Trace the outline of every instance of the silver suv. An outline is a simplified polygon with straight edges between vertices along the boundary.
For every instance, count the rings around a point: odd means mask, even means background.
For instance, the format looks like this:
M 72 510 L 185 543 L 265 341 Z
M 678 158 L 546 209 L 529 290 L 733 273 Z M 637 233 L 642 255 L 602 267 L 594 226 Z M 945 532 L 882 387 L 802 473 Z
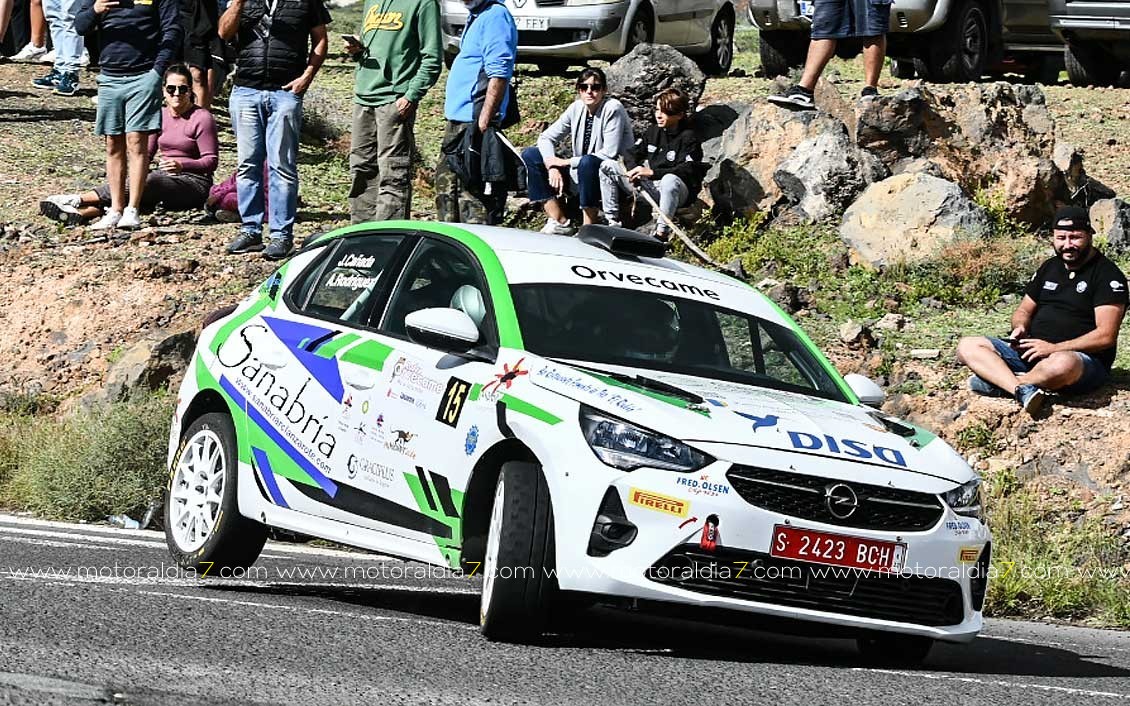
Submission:
M 1118 81 L 1121 71 L 1130 71 L 1130 0 L 1049 0 L 1052 28 L 1065 42 L 1065 61 L 1071 83 L 1078 85 L 1111 85 Z
M 617 59 L 641 43 L 667 44 L 694 58 L 708 74 L 719 75 L 727 73 L 732 65 L 734 29 L 736 15 L 733 0 L 506 0 L 505 4 L 516 20 L 519 38 L 519 60 L 537 64 L 545 71 L 559 72 L 571 65 L 591 59 Z M 462 3 L 457 0 L 442 0 L 443 26 L 448 63 L 458 53 L 461 34 L 468 14 Z
M 891 10 L 887 54 L 892 57 L 891 73 L 899 78 L 912 78 L 915 74 L 927 80 L 939 82 L 976 81 L 986 74 L 1022 70 L 1029 79 L 1054 82 L 1062 65 L 1063 43 L 1051 32 L 1046 0 L 896 0 Z M 760 51 L 763 68 L 768 75 L 785 75 L 791 67 L 803 65 L 814 8 L 814 0 L 750 0 L 750 15 L 760 30 Z M 842 42 L 840 50 L 850 55 L 854 48 L 850 42 Z

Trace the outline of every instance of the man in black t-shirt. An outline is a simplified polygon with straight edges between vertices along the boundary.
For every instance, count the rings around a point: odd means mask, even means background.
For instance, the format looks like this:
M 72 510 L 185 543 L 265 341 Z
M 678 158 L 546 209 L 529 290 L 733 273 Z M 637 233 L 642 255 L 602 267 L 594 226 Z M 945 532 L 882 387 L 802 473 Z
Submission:
M 1034 415 L 1046 404 L 1046 391 L 1054 390 L 1066 394 L 1081 394 L 1096 389 L 1106 381 L 1115 358 L 1118 333 L 1127 305 L 1127 279 L 1118 267 L 1092 246 L 1093 231 L 1086 209 L 1063 206 L 1055 215 L 1052 244 L 1057 256 L 1044 261 L 1026 288 L 1024 297 L 1011 319 L 1012 330 L 1008 338 L 964 337 L 957 347 L 958 358 L 976 374 L 970 379 L 970 389 L 982 394 L 1011 393 L 1025 410 Z

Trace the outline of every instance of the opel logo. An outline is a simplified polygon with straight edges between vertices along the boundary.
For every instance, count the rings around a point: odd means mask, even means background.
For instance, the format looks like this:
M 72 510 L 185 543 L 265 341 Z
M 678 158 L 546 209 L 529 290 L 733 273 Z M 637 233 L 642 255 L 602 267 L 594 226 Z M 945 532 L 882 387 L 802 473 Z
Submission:
M 847 485 L 840 483 L 825 487 L 825 502 L 830 514 L 837 519 L 844 520 L 852 516 L 858 508 L 859 500 L 854 490 Z
M 527 0 L 513 0 L 515 6 L 520 9 L 521 8 L 525 5 Z

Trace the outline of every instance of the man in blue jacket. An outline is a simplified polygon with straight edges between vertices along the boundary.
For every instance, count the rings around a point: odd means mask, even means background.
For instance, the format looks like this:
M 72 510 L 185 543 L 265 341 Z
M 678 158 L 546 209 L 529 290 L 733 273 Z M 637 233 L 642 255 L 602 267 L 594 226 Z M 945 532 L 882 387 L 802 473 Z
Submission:
M 138 211 L 148 174 L 148 133 L 161 129 L 161 86 L 164 74 L 179 48 L 183 37 L 177 0 L 85 0 L 75 19 L 75 28 L 79 35 L 97 32 L 101 47 L 98 101 L 95 126 L 96 134 L 107 136 L 107 178 L 111 193 L 111 207 L 88 229 L 135 228 L 140 226 Z M 129 179 L 128 195 L 126 188 L 127 160 Z
M 475 194 L 468 192 L 447 163 L 446 154 L 462 142 L 464 132 L 470 128 L 482 133 L 492 126 L 497 127 L 506 112 L 509 97 L 509 82 L 514 73 L 517 51 L 517 30 L 513 17 L 502 3 L 495 0 L 462 0 L 470 14 L 462 34 L 459 53 L 452 64 L 446 85 L 445 106 L 446 127 L 439 164 L 436 170 L 437 211 L 440 221 L 495 224 L 500 222 L 505 210 L 506 192 Z

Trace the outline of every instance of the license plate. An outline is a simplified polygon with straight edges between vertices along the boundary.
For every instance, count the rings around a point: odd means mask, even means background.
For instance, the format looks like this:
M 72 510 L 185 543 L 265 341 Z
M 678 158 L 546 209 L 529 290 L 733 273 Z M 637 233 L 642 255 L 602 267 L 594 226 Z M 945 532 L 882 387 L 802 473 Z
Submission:
M 807 0 L 799 0 L 798 2 L 800 15 L 809 18 L 813 17 L 814 13 L 814 2 Z
M 514 19 L 518 30 L 523 31 L 545 31 L 549 29 L 549 23 L 548 18 L 542 17 L 515 17 Z
M 774 529 L 771 550 L 771 556 L 834 566 L 872 571 L 897 573 L 901 571 L 906 556 L 906 545 L 902 543 L 867 539 L 805 529 L 784 525 L 776 525 Z

